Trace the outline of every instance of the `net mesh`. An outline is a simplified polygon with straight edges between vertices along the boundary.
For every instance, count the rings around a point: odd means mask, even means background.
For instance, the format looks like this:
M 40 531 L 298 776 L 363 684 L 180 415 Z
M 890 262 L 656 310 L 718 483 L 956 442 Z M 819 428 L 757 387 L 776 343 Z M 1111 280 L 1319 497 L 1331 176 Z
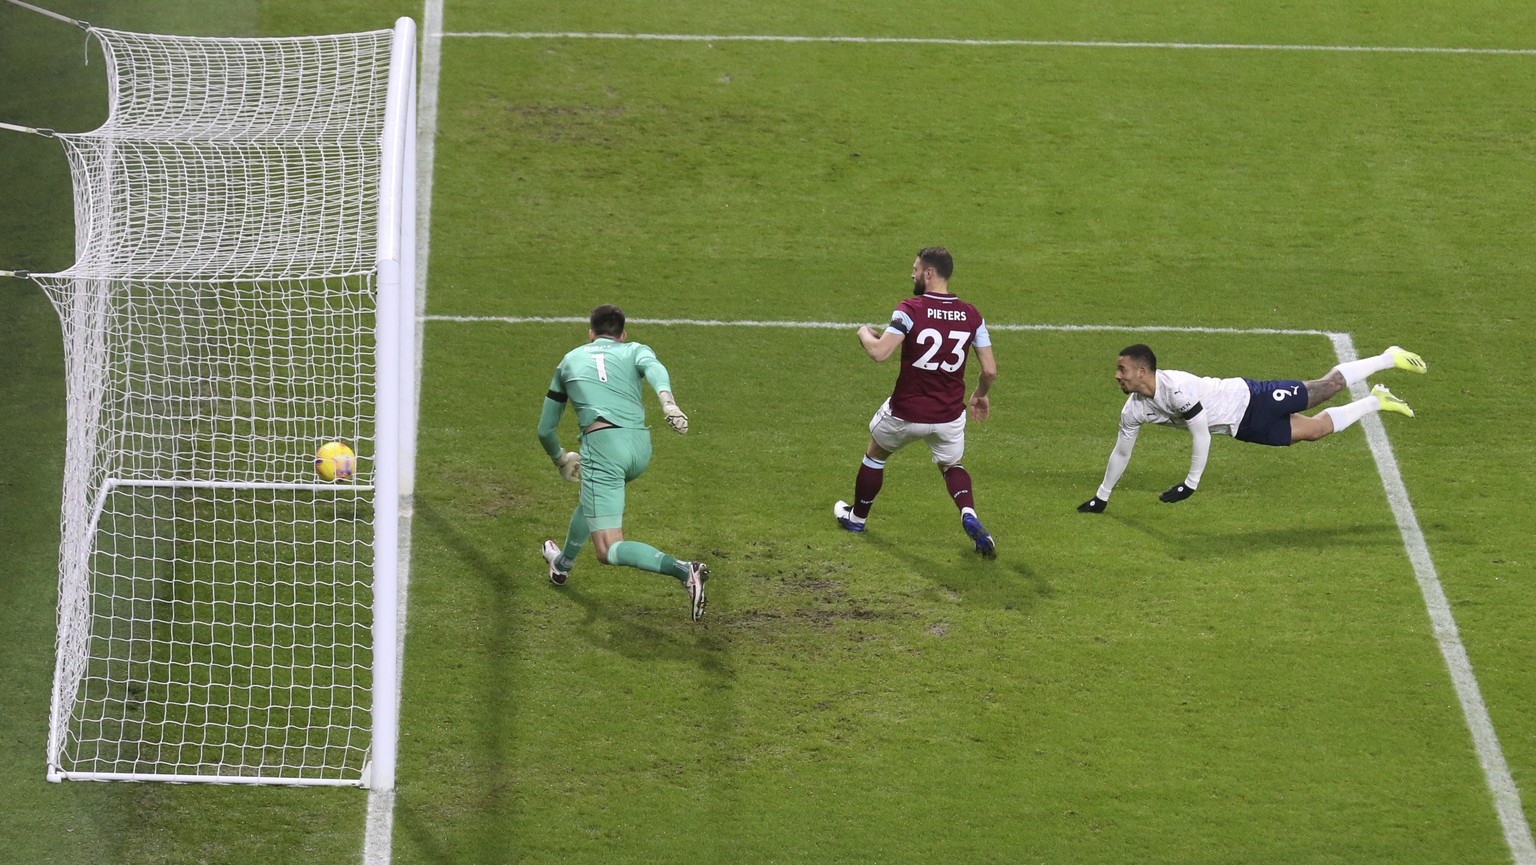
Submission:
M 355 489 L 340 495 L 240 489 L 114 486 L 105 497 L 91 567 L 93 583 L 88 666 L 74 708 L 70 749 L 73 764 L 101 772 L 135 774 L 235 774 L 285 779 L 359 776 L 368 737 L 370 575 L 366 564 L 370 540 L 369 505 Z
M 92 29 L 107 58 L 111 100 L 108 123 L 90 133 L 61 136 L 75 177 L 77 261 L 67 272 L 36 277 L 60 313 L 66 350 L 68 429 L 61 557 L 60 631 L 49 766 L 66 777 L 95 775 L 359 782 L 367 761 L 370 723 L 376 269 L 381 148 L 392 33 L 282 39 L 204 39 Z M 353 481 L 325 486 L 314 476 L 313 451 L 331 439 L 349 443 L 360 463 Z

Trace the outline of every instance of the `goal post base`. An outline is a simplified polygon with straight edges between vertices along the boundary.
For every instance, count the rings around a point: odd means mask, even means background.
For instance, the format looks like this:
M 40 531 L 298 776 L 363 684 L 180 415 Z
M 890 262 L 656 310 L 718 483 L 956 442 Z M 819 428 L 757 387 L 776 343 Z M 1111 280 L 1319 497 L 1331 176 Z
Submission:
M 318 778 L 301 778 L 255 775 L 250 776 L 143 773 L 71 772 L 50 773 L 46 778 L 52 782 L 74 781 L 121 782 L 154 782 L 180 784 L 200 784 L 262 786 L 327 787 L 363 787 L 367 785 L 360 779 Z

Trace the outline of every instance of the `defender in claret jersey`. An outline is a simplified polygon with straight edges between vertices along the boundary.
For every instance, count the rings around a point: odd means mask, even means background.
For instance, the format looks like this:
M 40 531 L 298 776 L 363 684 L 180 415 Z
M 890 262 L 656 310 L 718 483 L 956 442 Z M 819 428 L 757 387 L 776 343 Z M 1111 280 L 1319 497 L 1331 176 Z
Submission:
M 997 545 L 976 514 L 971 477 L 962 465 L 967 415 L 979 422 L 987 420 L 990 409 L 988 393 L 998 374 L 986 322 L 976 308 L 950 292 L 948 284 L 953 271 L 953 258 L 943 246 L 921 249 L 912 267 L 913 296 L 899 303 L 882 335 L 863 325 L 858 330 L 859 341 L 871 358 L 880 363 L 900 350 L 900 369 L 892 395 L 875 414 L 870 424 L 871 437 L 856 479 L 853 505 L 838 500 L 833 516 L 845 531 L 864 533 L 870 509 L 882 485 L 885 461 L 895 452 L 915 441 L 926 441 L 960 515 L 962 527 L 981 555 L 994 559 Z M 977 385 L 967 400 L 965 375 L 968 357 L 973 350 L 981 367 Z
M 551 378 L 538 429 L 538 438 L 565 480 L 581 483 L 579 502 L 571 517 L 563 547 L 548 539 L 541 544 L 551 583 L 564 585 L 576 558 L 590 535 L 599 563 L 627 566 L 676 578 L 688 592 L 692 620 L 698 620 L 704 612 L 708 567 L 701 561 L 681 561 L 645 543 L 623 538 L 622 523 L 627 482 L 640 476 L 648 467 L 652 450 L 642 397 L 645 382 L 655 390 L 667 425 L 680 435 L 688 432 L 688 418 L 675 403 L 668 372 L 648 345 L 627 341 L 624 312 L 618 307 L 607 303 L 592 310 L 587 344 L 567 352 Z M 575 408 L 580 434 L 580 454 L 564 451 L 558 443 L 557 428 L 567 402 Z

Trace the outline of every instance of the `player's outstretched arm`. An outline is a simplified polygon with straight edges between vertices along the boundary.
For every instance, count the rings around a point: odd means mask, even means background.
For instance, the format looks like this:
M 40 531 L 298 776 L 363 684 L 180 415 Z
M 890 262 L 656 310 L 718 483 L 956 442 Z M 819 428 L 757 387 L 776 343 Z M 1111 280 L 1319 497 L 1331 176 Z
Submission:
M 1171 503 L 1181 501 L 1193 495 L 1198 485 L 1208 458 L 1211 441 L 1211 435 L 1203 413 L 1189 419 L 1188 424 L 1192 439 L 1191 467 L 1185 480 L 1159 495 L 1160 502 Z
M 1094 497 L 1076 506 L 1079 513 L 1104 513 L 1104 509 L 1109 506 L 1109 493 L 1114 492 L 1115 486 L 1126 471 L 1126 466 L 1130 466 L 1130 455 L 1137 447 L 1137 436 L 1141 434 L 1141 424 L 1132 423 L 1121 417 L 1120 433 L 1115 440 L 1115 449 L 1109 452 L 1109 463 L 1104 468 L 1104 481 L 1098 484 L 1098 492 L 1094 492 Z
M 1078 507 L 1078 512 L 1098 514 L 1105 511 L 1112 490 L 1128 465 L 1139 433 L 1139 425 L 1134 424 L 1128 425 L 1122 424 L 1117 439 L 1116 445 L 1109 458 L 1104 478 L 1094 497 Z
M 675 432 L 681 435 L 686 434 L 689 428 L 688 418 L 676 404 L 671 391 L 659 391 L 658 396 L 666 423 Z

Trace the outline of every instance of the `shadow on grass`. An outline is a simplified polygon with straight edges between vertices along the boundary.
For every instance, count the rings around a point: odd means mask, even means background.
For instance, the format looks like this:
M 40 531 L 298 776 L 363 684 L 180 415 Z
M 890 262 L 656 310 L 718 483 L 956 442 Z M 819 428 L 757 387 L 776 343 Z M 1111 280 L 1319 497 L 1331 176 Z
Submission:
M 1107 513 L 1099 517 L 1107 517 L 1156 541 L 1185 559 L 1230 558 L 1234 553 L 1253 552 L 1281 552 L 1299 549 L 1315 550 L 1325 548 L 1378 546 L 1384 549 L 1401 549 L 1401 537 L 1394 523 L 1313 525 L 1257 528 L 1243 527 L 1233 529 L 1193 529 L 1183 526 L 1173 531 L 1152 518 L 1130 517 Z
M 574 580 L 561 587 L 548 586 L 550 590 L 580 606 L 586 615 L 581 624 L 581 637 L 599 650 L 616 652 L 633 660 L 697 663 L 703 672 L 729 680 L 734 677 L 733 671 L 722 661 L 723 641 L 712 635 L 708 628 L 710 619 L 708 614 L 698 623 L 685 622 L 696 630 L 690 637 L 677 630 L 654 626 L 639 620 L 637 611 L 615 612 L 603 601 L 576 586 Z M 635 570 L 638 577 L 655 576 L 658 590 L 676 594 L 676 614 L 685 621 L 688 616 L 687 597 L 672 578 Z M 586 571 L 600 578 L 606 574 L 616 579 L 629 578 L 633 569 L 605 566 L 593 566 Z M 608 624 L 612 638 L 598 634 L 595 626 L 603 622 Z
M 516 675 L 528 666 L 526 639 L 535 592 L 550 590 L 584 610 L 584 618 L 571 637 L 634 661 L 696 664 L 698 680 L 689 693 L 703 696 L 699 724 L 706 732 L 700 752 L 710 778 L 729 766 L 731 734 L 739 722 L 733 689 L 736 676 L 728 661 L 727 642 L 703 627 L 708 621 L 689 623 L 685 594 L 670 579 L 657 576 L 657 590 L 677 593 L 678 629 L 642 622 L 643 611 L 615 608 L 574 584 L 556 588 L 529 574 L 543 574 L 544 563 L 533 544 L 525 545 L 531 561 L 500 561 L 492 557 L 490 543 L 456 525 L 452 513 L 418 497 L 415 512 L 417 538 L 427 533 L 458 563 L 452 567 L 473 589 L 467 596 L 483 598 L 489 608 L 476 611 L 495 624 L 469 648 L 480 659 L 490 659 L 476 688 L 457 699 L 468 704 L 467 718 L 479 726 L 472 753 L 456 753 L 429 728 L 403 744 L 426 751 L 407 761 L 410 768 L 427 767 L 424 778 L 404 776 L 395 816 L 397 847 L 397 858 L 435 863 L 520 861 L 540 854 L 525 850 L 527 821 L 544 819 L 537 805 L 546 791 L 519 786 L 513 779 L 520 775 L 516 718 L 521 704 Z M 592 578 L 630 576 L 623 569 L 592 566 L 583 575 Z M 446 786 L 456 792 L 443 799 L 432 792 Z M 701 805 L 707 801 L 707 790 L 696 792 Z M 421 716 L 410 712 L 406 724 Z M 407 681 L 406 701 L 413 698 Z
M 1028 611 L 1044 598 L 1050 598 L 1054 593 L 1050 583 L 1023 559 L 1025 551 L 1011 552 L 1003 539 L 997 539 L 998 559 L 986 560 L 972 552 L 966 554 L 973 558 L 956 563 L 943 563 L 923 553 L 923 548 L 888 538 L 876 533 L 865 533 L 867 543 L 894 558 L 914 566 L 938 588 L 956 593 L 967 599 L 1006 610 Z M 957 545 L 971 546 L 971 542 L 957 531 Z
M 480 836 L 472 844 L 482 861 L 506 861 L 507 851 L 515 849 L 515 826 L 521 818 L 508 784 L 501 780 L 511 769 L 510 719 L 515 715 L 517 706 L 511 673 L 514 663 L 490 664 L 480 693 L 460 695 L 478 705 L 473 717 L 480 721 L 481 741 L 476 755 L 448 755 L 449 763 L 460 764 L 471 758 L 482 767 L 481 777 L 489 782 L 478 785 L 469 777 L 455 783 L 468 796 L 476 797 L 474 808 L 484 819 L 470 829 Z M 514 578 L 505 564 L 491 559 L 476 539 L 460 530 L 449 516 L 418 495 L 414 511 L 415 533 L 429 530 L 462 565 L 463 570 L 491 588 L 491 618 L 497 625 L 481 646 L 487 657 L 516 658 L 522 648 Z M 420 857 L 434 863 L 459 862 L 464 845 L 460 842 L 444 845 L 443 840 L 450 827 L 435 825 L 431 816 L 442 810 L 427 802 L 419 812 L 397 799 L 396 832 L 405 834 Z M 404 778 L 402 785 L 408 798 L 413 779 Z M 440 763 L 418 759 L 410 761 L 416 765 Z M 429 735 L 416 738 L 416 742 L 431 742 Z M 407 688 L 405 698 L 409 704 L 412 695 Z M 405 660 L 409 671 L 409 651 Z
M 687 777 L 687 795 L 695 816 L 707 813 L 704 823 L 717 826 L 729 823 L 716 789 L 730 789 L 737 768 L 740 715 L 736 692 L 737 674 L 731 663 L 729 628 L 713 629 L 710 611 L 698 622 L 690 621 L 686 594 L 672 578 L 628 568 L 592 564 L 581 573 L 586 580 L 654 579 L 653 590 L 675 596 L 667 611 L 678 618 L 657 626 L 644 621 L 645 611 L 604 601 L 597 593 L 585 591 L 574 580 L 559 588 L 546 584 L 543 588 L 580 607 L 585 615 L 577 629 L 580 637 L 600 652 L 614 652 L 649 669 L 656 668 L 655 676 L 682 676 L 688 680 L 673 706 L 679 710 L 698 704 L 696 746 L 692 753 L 696 765 L 676 777 Z M 730 831 L 722 828 L 698 839 L 702 851 L 713 851 L 707 858 L 729 859 Z M 682 670 L 695 669 L 697 673 L 663 671 L 669 664 Z

